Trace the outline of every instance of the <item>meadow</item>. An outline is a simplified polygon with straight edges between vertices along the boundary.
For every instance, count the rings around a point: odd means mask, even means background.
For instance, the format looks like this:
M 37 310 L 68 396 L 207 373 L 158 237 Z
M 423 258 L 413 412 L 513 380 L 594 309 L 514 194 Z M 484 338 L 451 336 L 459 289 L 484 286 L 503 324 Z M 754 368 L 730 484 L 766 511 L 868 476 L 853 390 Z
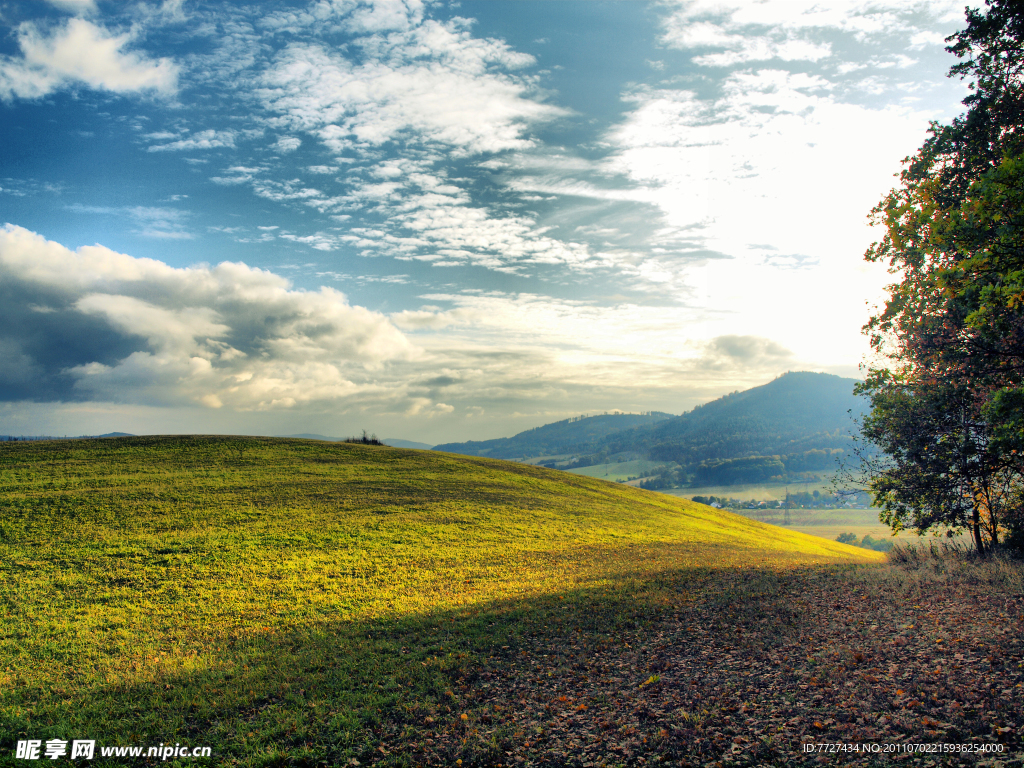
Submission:
M 591 477 L 598 478 L 614 482 L 623 482 L 630 478 L 643 477 L 653 473 L 665 465 L 665 462 L 646 459 L 634 459 L 634 460 L 602 464 L 566 470 L 571 473 Z
M 130 764 L 197 765 L 630 765 L 649 760 L 718 759 L 734 751 L 718 737 L 712 701 L 669 717 L 633 705 L 631 697 L 669 695 L 672 680 L 686 686 L 680 659 L 660 667 L 663 657 L 706 649 L 712 628 L 738 649 L 737 628 L 752 623 L 743 641 L 780 642 L 805 626 L 793 598 L 805 579 L 862 580 L 885 559 L 881 555 L 760 523 L 669 496 L 533 466 L 425 451 L 274 438 L 152 437 L 0 444 L 0 764 L 27 765 L 14 757 L 16 741 L 91 739 L 108 746 L 175 744 L 212 747 L 213 759 L 134 759 Z M 563 708 L 581 722 L 579 734 L 550 724 Z M 784 765 L 800 739 L 788 734 L 773 747 Z M 601 678 L 585 665 L 604 660 L 616 671 Z M 631 726 L 599 713 L 624 712 Z M 710 729 L 708 737 L 687 735 L 694 727 Z M 543 714 L 524 724 L 535 703 Z M 123 763 L 97 756 L 97 765 Z
M 736 511 L 745 517 L 783 527 L 795 531 L 834 540 L 841 533 L 855 533 L 859 539 L 869 535 L 876 539 L 885 539 L 908 545 L 926 545 L 936 537 L 932 535 L 919 536 L 915 530 L 904 530 L 894 535 L 891 529 L 878 519 L 878 509 L 831 509 L 789 509 L 789 521 L 787 525 L 785 509 L 751 510 L 742 509 Z M 967 541 L 963 536 L 957 539 Z

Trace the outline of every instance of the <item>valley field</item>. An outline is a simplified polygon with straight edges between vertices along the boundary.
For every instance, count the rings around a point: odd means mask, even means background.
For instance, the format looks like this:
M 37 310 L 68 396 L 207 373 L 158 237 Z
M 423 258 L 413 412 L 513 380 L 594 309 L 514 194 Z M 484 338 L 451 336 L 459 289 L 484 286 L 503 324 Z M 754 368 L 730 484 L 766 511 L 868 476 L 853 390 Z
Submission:
M 659 462 L 646 459 L 633 460 L 589 466 L 565 470 L 570 473 L 607 480 L 614 482 L 626 481 L 629 477 L 642 477 L 665 465 L 665 462 Z
M 846 666 L 835 642 L 819 650 L 804 645 L 805 617 L 838 599 L 848 604 L 835 619 L 848 623 L 863 605 L 882 556 L 652 492 L 531 466 L 435 452 L 275 438 L 156 437 L 0 444 L 0 764 L 27 765 L 14 757 L 18 741 L 96 739 L 98 765 L 126 763 L 100 757 L 99 746 L 209 745 L 213 758 L 136 759 L 126 764 L 284 766 L 290 765 L 634 765 L 639 760 L 718 760 L 733 753 L 801 759 L 798 746 L 810 722 L 723 742 L 741 702 L 696 682 L 740 652 L 782 654 L 777 673 L 796 674 L 795 661 L 813 652 L 820 686 Z M 915 643 L 927 639 L 898 627 L 911 621 L 905 613 L 863 643 L 865 648 L 891 630 Z M 1019 619 L 1016 603 L 998 609 Z
M 689 499 L 695 495 L 733 498 L 747 501 L 772 499 L 778 501 L 784 501 L 788 492 L 794 494 L 802 492 L 812 493 L 816 491 L 830 497 L 834 488 L 829 480 L 816 483 L 776 483 L 742 484 L 719 486 L 692 486 L 664 489 L 661 492 Z

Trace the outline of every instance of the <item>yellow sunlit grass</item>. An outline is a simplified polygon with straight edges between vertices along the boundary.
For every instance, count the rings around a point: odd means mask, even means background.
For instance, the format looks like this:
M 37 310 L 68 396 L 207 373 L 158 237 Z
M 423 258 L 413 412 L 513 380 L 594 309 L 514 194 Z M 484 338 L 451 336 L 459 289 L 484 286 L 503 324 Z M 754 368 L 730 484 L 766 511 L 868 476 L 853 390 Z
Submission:
M 785 568 L 801 564 L 877 562 L 882 555 L 766 525 L 666 495 L 526 465 L 422 451 L 284 439 L 167 437 L 0 445 L 0 576 L 4 613 L 0 638 L 0 715 L 7 731 L 35 738 L 95 738 L 119 744 L 193 739 L 245 764 L 271 764 L 266 747 L 288 755 L 356 755 L 373 743 L 373 724 L 396 708 L 443 700 L 452 674 L 547 620 L 552 604 L 569 605 L 577 626 L 612 632 L 617 622 L 636 621 L 677 599 L 681 584 L 720 568 Z

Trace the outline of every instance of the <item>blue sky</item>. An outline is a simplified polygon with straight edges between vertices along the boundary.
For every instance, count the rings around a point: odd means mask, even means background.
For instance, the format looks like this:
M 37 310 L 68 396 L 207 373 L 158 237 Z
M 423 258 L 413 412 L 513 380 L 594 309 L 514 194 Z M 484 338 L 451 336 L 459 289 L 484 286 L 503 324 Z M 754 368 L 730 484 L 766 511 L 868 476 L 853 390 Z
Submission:
M 658 410 L 677 413 L 729 391 L 763 383 L 787 370 L 819 370 L 853 377 L 867 347 L 859 330 L 889 276 L 861 260 L 875 234 L 865 219 L 934 120 L 947 121 L 962 110 L 965 84 L 948 79 L 943 39 L 963 24 L 961 2 L 826 0 L 695 2 L 328 0 L 264 3 L 50 1 L 0 3 L 0 352 L 0 433 L 187 432 L 377 434 L 429 442 L 497 437 L 584 412 Z

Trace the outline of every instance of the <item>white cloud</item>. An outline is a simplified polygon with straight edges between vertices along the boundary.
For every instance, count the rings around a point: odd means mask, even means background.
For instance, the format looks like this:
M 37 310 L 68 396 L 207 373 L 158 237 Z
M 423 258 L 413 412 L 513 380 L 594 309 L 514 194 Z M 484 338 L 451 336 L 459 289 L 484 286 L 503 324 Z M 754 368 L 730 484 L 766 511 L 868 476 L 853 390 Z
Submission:
M 280 234 L 281 238 L 307 245 L 316 250 L 325 251 L 335 251 L 344 242 L 339 236 L 321 232 L 310 235 L 302 236 L 286 232 Z
M 963 15 L 962 4 L 952 0 L 938 2 L 918 0 L 774 0 L 752 3 L 739 0 L 698 0 L 692 1 L 674 0 L 665 6 L 669 10 L 663 19 L 662 44 L 692 52 L 692 61 L 700 66 L 733 68 L 754 62 L 771 62 L 774 68 L 785 62 L 821 62 L 836 65 L 819 69 L 847 87 L 844 76 L 855 70 L 870 67 L 876 70 L 895 67 L 905 69 L 919 63 L 904 52 L 941 44 Z M 893 75 L 873 77 L 870 88 L 859 89 L 878 96 L 888 91 L 895 100 L 906 95 L 903 82 Z
M 313 134 L 338 154 L 354 148 L 377 146 L 409 134 L 422 142 L 442 142 L 460 154 L 528 147 L 532 141 L 523 134 L 531 124 L 565 115 L 567 111 L 535 100 L 531 79 L 499 71 L 519 68 L 534 63 L 530 56 L 513 51 L 502 41 L 475 39 L 455 21 L 446 24 L 429 20 L 406 31 L 372 35 L 358 40 L 365 58 L 358 64 L 317 44 L 293 44 L 280 53 L 271 69 L 264 73 L 258 95 L 267 110 L 279 116 L 274 122 L 295 130 Z
M 768 242 L 785 252 L 816 253 L 836 239 L 846 243 L 852 234 L 861 241 L 864 232 L 862 216 L 848 217 L 847 211 L 867 212 L 898 169 L 898 161 L 922 141 L 929 115 L 890 105 L 877 109 L 841 102 L 830 94 L 830 84 L 820 77 L 763 69 L 755 73 L 734 73 L 723 82 L 723 97 L 712 101 L 701 100 L 693 92 L 672 90 L 639 90 L 629 97 L 636 107 L 626 120 L 607 135 L 609 143 L 619 148 L 609 163 L 611 170 L 634 180 L 640 188 L 632 194 L 662 207 L 671 228 L 702 227 L 701 235 L 733 240 L 729 233 L 748 233 L 753 242 Z M 843 184 L 830 184 L 830 173 L 841 169 Z M 815 188 L 816 181 L 829 186 L 831 194 L 822 197 Z M 728 247 L 725 252 L 737 257 L 747 245 Z M 847 222 L 840 233 L 834 230 L 836 218 Z
M 346 26 L 350 31 L 368 33 L 407 29 L 422 21 L 424 4 L 421 0 L 344 0 L 333 3 L 335 10 L 347 15 Z
M 280 137 L 274 146 L 277 151 L 283 153 L 288 153 L 297 150 L 301 145 L 301 139 L 296 137 L 284 136 L 285 137 Z
M 428 261 L 438 266 L 477 266 L 501 272 L 523 272 L 536 265 L 561 265 L 576 271 L 607 267 L 616 260 L 608 254 L 592 252 L 586 244 L 554 238 L 528 214 L 505 214 L 470 205 L 471 195 L 448 179 L 442 170 L 432 168 L 433 159 L 389 158 L 365 169 L 367 179 L 351 178 L 344 194 L 333 196 L 298 179 L 280 181 L 252 177 L 255 169 L 229 168 L 231 175 L 212 177 L 214 182 L 224 185 L 251 182 L 255 193 L 266 199 L 313 208 L 343 223 L 350 217 L 340 211 L 367 209 L 380 211 L 383 221 L 379 228 L 358 227 L 310 234 L 284 232 L 279 236 L 326 252 L 349 247 L 366 256 L 386 255 L 404 260 Z
M 131 38 L 130 34 L 113 35 L 106 30 L 84 19 L 72 18 L 48 35 L 31 23 L 22 24 L 16 31 L 22 57 L 0 56 L 0 99 L 7 101 L 17 98 L 38 98 L 65 87 L 80 83 L 96 89 L 119 93 L 152 92 L 169 95 L 176 91 L 178 67 L 168 58 L 149 59 L 137 52 L 123 50 Z
M 67 311 L 102 320 L 109 329 L 126 338 L 142 338 L 144 347 L 112 363 L 88 362 L 72 365 L 63 372 L 75 379 L 75 391 L 93 399 L 169 405 L 199 403 L 245 409 L 263 409 L 365 397 L 378 401 L 404 398 L 402 387 L 392 381 L 378 385 L 373 374 L 388 361 L 414 359 L 417 351 L 383 315 L 348 304 L 343 294 L 327 287 L 315 292 L 292 289 L 287 279 L 237 263 L 176 269 L 156 260 L 135 258 L 98 246 L 82 247 L 75 252 L 22 228 L 6 225 L 0 232 L 0 270 L 5 280 L 17 280 L 30 292 L 44 292 Z
M 585 244 L 553 238 L 528 215 L 496 215 L 485 208 L 469 205 L 469 195 L 435 174 L 410 173 L 401 182 L 369 183 L 355 186 L 345 198 L 347 204 L 378 205 L 387 211 L 387 222 L 382 229 L 352 228 L 347 234 L 339 235 L 336 240 L 355 248 L 365 255 L 389 255 L 400 259 L 429 261 L 439 265 L 473 265 L 504 272 L 522 272 L 531 266 L 544 264 L 565 266 L 573 270 L 588 270 L 606 265 L 608 260 L 600 254 L 592 253 Z
M 962 19 L 963 3 L 953 0 L 766 0 L 754 3 L 741 0 L 677 0 L 667 5 L 671 10 L 663 20 L 662 42 L 668 46 L 685 49 L 715 47 L 732 49 L 745 47 L 754 29 L 770 29 L 781 35 L 802 34 L 824 31 L 836 31 L 851 34 L 860 39 L 881 35 L 899 35 L 903 40 L 921 33 L 923 28 L 937 22 L 947 23 L 952 19 Z M 914 38 L 916 45 L 922 38 Z
M 693 59 L 694 63 L 705 66 L 719 66 L 726 67 L 741 63 L 777 59 L 785 61 L 809 61 L 816 62 L 831 55 L 831 46 L 827 43 L 817 43 L 801 40 L 787 40 L 780 43 L 764 37 L 742 38 L 737 50 L 699 56 Z
M 304 8 L 296 8 L 271 12 L 262 17 L 259 23 L 261 27 L 277 33 L 286 32 L 294 34 L 306 31 L 311 27 L 332 32 L 343 32 L 361 34 L 405 30 L 422 22 L 425 3 L 421 0 L 315 0 Z
M 147 147 L 148 152 L 202 150 L 220 148 L 230 148 L 235 146 L 235 141 L 238 134 L 233 130 L 226 130 L 218 131 L 211 128 L 182 139 L 164 144 L 157 144 Z

